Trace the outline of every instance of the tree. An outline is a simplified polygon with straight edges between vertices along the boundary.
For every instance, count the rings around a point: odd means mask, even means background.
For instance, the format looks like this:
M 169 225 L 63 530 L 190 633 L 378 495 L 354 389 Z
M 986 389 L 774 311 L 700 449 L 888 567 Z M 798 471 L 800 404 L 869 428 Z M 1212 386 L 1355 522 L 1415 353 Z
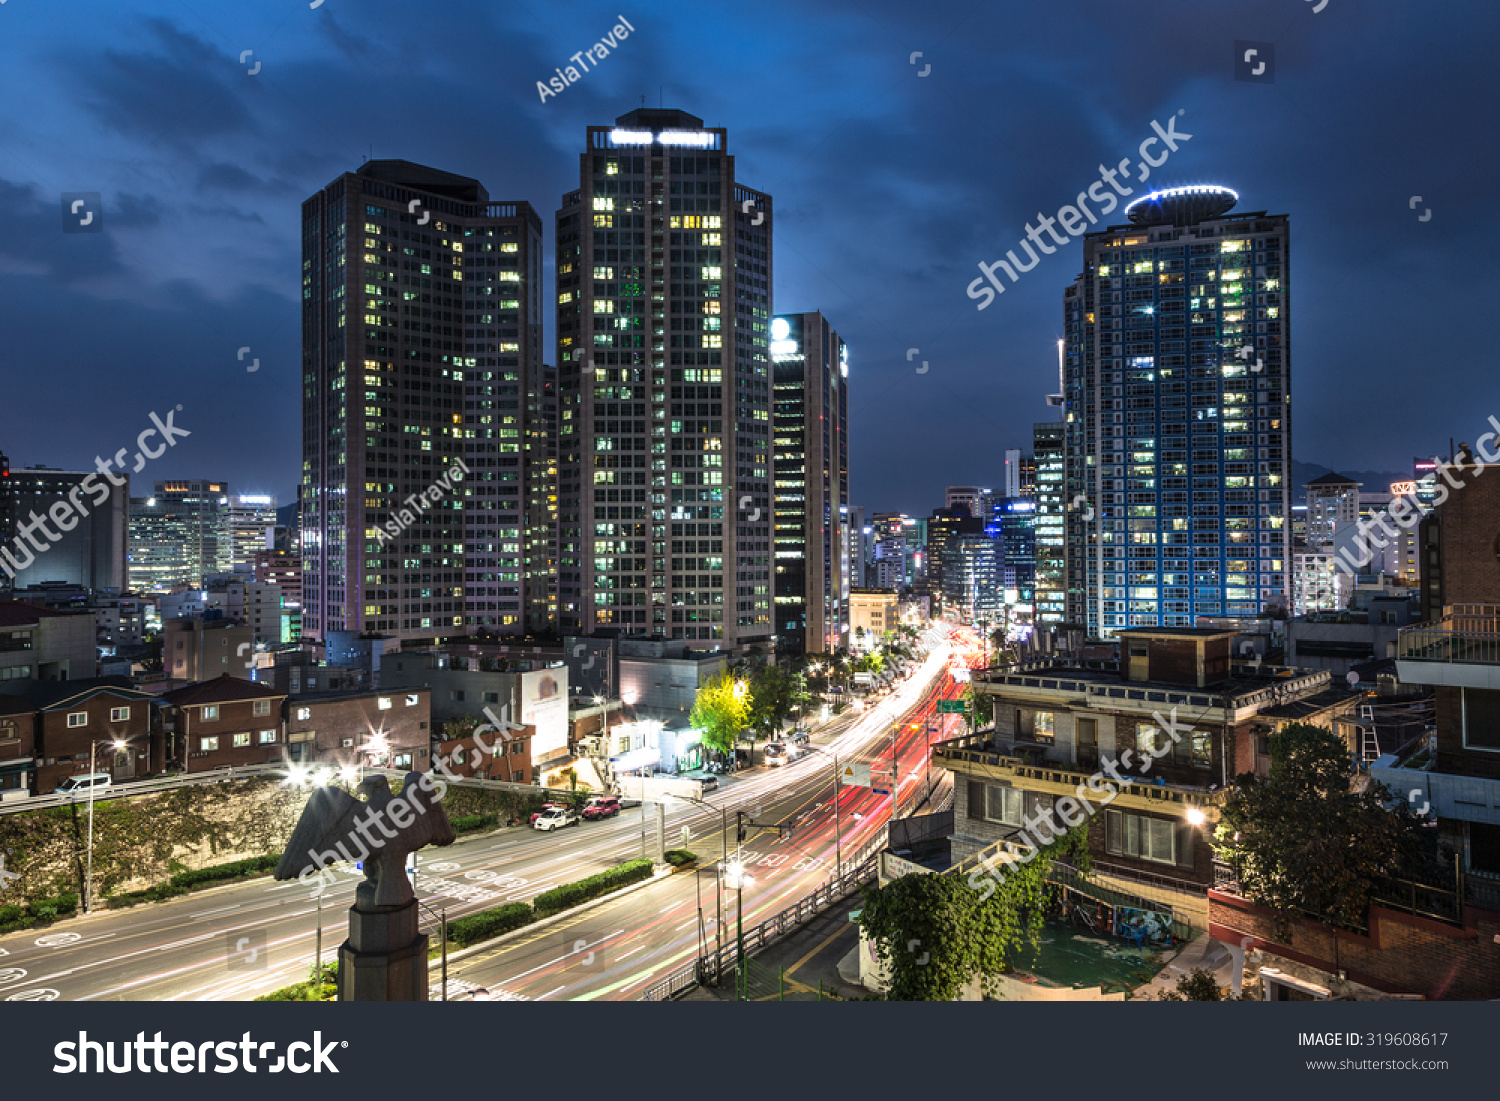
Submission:
M 749 681 L 750 718 L 749 723 L 753 729 L 767 737 L 772 737 L 807 698 L 805 678 L 799 673 L 790 673 L 772 661 L 757 666 L 751 673 Z
M 1294 918 L 1307 915 L 1328 925 L 1360 927 L 1366 918 L 1371 886 L 1381 876 L 1417 873 L 1428 844 L 1405 801 L 1393 800 L 1380 784 L 1358 792 L 1351 789 L 1351 762 L 1345 743 L 1333 733 L 1309 724 L 1291 723 L 1270 736 L 1271 764 L 1268 778 L 1260 779 L 1251 774 L 1238 776 L 1212 843 L 1215 853 L 1237 872 L 1245 896 L 1275 912 L 1278 936 L 1288 936 Z
M 731 754 L 742 730 L 749 723 L 750 711 L 745 684 L 727 672 L 709 681 L 699 688 L 689 720 L 692 726 L 703 731 L 703 742 L 717 752 Z
M 1179 978 L 1176 985 L 1176 991 L 1163 991 L 1158 996 L 1159 1001 L 1220 1001 L 1225 1000 L 1217 979 L 1213 972 L 1203 968 L 1194 968 L 1190 973 Z
M 1090 869 L 1087 853 L 1087 824 L 1083 824 L 1041 849 L 1029 863 L 1011 865 L 998 889 L 987 895 L 971 886 L 964 875 L 915 873 L 897 878 L 882 886 L 866 887 L 859 921 L 879 959 L 890 967 L 891 983 L 887 995 L 890 1000 L 949 1001 L 959 997 L 967 983 L 980 978 L 986 993 L 992 993 L 996 977 L 1008 969 L 1010 957 L 1025 948 L 1039 946 L 1050 889 L 1046 881 L 1055 859 L 1066 854 L 1086 874 Z

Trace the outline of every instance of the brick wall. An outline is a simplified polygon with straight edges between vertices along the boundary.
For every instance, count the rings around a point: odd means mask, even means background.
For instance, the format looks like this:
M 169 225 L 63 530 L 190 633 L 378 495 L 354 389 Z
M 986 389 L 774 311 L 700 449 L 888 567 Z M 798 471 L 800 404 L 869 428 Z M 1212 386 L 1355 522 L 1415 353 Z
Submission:
M 1209 892 L 1210 934 L 1224 943 L 1238 945 L 1246 935 L 1254 939 L 1254 946 L 1330 973 L 1342 968 L 1352 981 L 1389 993 L 1420 994 L 1431 1000 L 1486 1000 L 1500 997 L 1500 913 L 1468 907 L 1465 929 L 1372 905 L 1369 935 L 1333 930 L 1309 921 L 1296 923 L 1287 943 L 1277 939 L 1270 911 L 1228 893 Z

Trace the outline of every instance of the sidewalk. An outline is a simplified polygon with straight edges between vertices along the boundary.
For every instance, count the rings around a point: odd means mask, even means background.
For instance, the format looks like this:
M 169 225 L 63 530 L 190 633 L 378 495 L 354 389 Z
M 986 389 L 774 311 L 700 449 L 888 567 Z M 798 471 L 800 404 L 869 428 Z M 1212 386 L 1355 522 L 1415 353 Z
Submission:
M 1177 980 L 1189 976 L 1194 969 L 1202 968 L 1213 972 L 1221 989 L 1230 988 L 1234 963 L 1233 958 L 1225 946 L 1205 932 L 1198 932 L 1194 939 L 1179 948 L 1174 955 L 1166 957 L 1165 965 L 1151 981 L 1131 993 L 1130 1000 L 1160 1000 L 1160 994 L 1164 991 L 1176 992 Z

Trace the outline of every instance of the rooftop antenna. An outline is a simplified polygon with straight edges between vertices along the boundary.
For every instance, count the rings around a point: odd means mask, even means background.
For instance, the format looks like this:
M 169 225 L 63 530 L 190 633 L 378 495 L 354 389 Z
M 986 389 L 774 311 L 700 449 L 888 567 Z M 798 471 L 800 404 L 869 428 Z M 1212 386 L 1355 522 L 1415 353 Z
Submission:
M 646 101 L 646 97 L 643 93 L 640 97 L 641 103 L 641 107 L 644 109 Z

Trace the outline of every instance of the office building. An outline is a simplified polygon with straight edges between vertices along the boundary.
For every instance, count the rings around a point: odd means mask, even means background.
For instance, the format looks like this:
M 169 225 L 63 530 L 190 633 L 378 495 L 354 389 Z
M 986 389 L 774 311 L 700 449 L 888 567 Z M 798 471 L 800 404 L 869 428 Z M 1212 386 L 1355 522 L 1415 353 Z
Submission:
M 528 569 L 540 568 L 532 517 L 525 495 L 538 484 L 527 463 L 547 456 L 527 448 L 546 427 L 545 375 L 541 364 L 542 220 L 526 202 L 496 202 L 476 179 L 398 160 L 378 160 L 342 175 L 303 203 L 304 478 L 301 493 L 301 544 L 304 564 L 303 631 L 315 640 L 336 631 L 377 632 L 406 640 L 483 630 L 513 634 L 546 619 L 546 610 L 529 608 Z
M 780 315 L 772 319 L 770 348 L 773 376 L 773 542 L 775 627 L 778 652 L 794 655 L 829 652 L 841 645 L 847 633 L 848 449 L 848 348 L 820 312 Z
M 847 510 L 848 532 L 846 573 L 851 587 L 866 587 L 868 567 L 871 557 L 871 537 L 874 530 L 867 521 L 865 506 L 850 505 Z
M 150 497 L 130 499 L 128 581 L 130 590 L 141 593 L 163 593 L 182 586 L 201 588 L 207 576 L 232 570 L 235 548 L 230 520 L 229 489 L 226 483 L 214 481 L 158 481 Z
M 77 586 L 86 590 L 122 592 L 126 587 L 127 533 L 129 506 L 128 474 L 114 474 L 119 484 L 93 471 L 78 472 L 39 467 L 10 470 L 0 455 L 0 591 L 53 584 Z
M 252 572 L 256 553 L 274 545 L 276 522 L 277 500 L 274 495 L 230 494 L 228 508 L 228 519 L 232 544 L 231 568 Z
M 1065 476 L 1065 425 L 1059 422 L 1044 422 L 1033 425 L 1033 448 L 1036 476 L 1034 536 L 1035 623 L 1040 626 L 1060 624 L 1069 621 L 1068 554 L 1068 507 L 1064 496 Z
M 983 519 L 989 517 L 993 493 L 992 489 L 973 486 L 947 486 L 945 497 L 945 507 L 949 510 L 962 507 L 970 516 Z
M 1203 617 L 1249 617 L 1288 605 L 1290 483 L 1289 362 L 1289 220 L 1283 215 L 1230 213 L 1238 197 L 1226 187 L 1187 187 L 1151 192 L 1125 208 L 1130 222 L 1084 236 L 1083 272 L 1064 294 L 1066 466 L 1067 533 L 1067 619 L 1107 637 L 1126 627 L 1190 627 Z
M 899 590 L 910 586 L 916 579 L 917 551 L 926 545 L 916 543 L 916 521 L 902 514 L 878 513 L 872 517 L 873 569 L 875 587 L 879 589 Z
M 773 214 L 771 198 L 740 183 L 725 132 L 681 110 L 638 109 L 618 118 L 613 126 L 590 126 L 580 161 L 580 187 L 564 196 L 556 218 L 560 398 L 559 489 L 559 620 L 565 634 L 663 634 L 673 638 L 720 641 L 726 647 L 768 646 L 772 636 L 770 371 L 769 342 Z

